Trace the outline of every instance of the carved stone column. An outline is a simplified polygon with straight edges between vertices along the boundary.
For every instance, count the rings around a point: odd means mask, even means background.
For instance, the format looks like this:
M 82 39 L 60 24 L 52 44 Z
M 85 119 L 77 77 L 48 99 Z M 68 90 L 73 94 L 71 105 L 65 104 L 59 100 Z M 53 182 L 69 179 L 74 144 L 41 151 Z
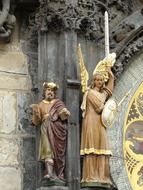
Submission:
M 66 92 L 65 96 L 67 105 L 71 111 L 71 116 L 69 121 L 68 136 L 67 157 L 67 175 L 68 185 L 70 190 L 76 190 L 80 189 L 80 168 L 79 141 L 80 134 L 79 131 L 79 106 L 80 108 L 79 101 L 79 90 L 80 84 L 78 79 L 77 70 L 76 47 L 77 49 L 77 36 L 75 32 L 65 32 L 65 56 L 66 76 Z

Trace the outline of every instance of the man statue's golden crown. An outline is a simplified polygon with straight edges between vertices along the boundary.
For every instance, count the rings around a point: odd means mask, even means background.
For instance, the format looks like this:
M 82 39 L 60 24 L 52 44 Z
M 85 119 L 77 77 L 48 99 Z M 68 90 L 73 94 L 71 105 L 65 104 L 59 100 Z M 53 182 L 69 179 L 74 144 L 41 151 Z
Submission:
M 43 84 L 43 88 L 47 88 L 55 90 L 57 90 L 59 87 L 56 83 L 52 82 L 47 83 L 49 82 L 44 82 Z

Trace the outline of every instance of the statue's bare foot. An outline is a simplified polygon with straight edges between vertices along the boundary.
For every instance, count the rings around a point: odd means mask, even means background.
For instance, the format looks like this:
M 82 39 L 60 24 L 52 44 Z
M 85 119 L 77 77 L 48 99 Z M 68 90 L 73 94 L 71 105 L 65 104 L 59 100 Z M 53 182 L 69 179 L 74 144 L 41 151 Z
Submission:
M 48 174 L 47 174 L 43 177 L 46 179 L 50 179 L 52 177 Z

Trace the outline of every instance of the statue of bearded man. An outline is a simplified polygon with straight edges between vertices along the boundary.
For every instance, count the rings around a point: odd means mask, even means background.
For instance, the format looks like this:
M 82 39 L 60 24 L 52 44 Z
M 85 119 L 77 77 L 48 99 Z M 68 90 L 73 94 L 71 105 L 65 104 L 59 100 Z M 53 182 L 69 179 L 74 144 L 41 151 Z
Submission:
M 33 113 L 32 121 L 34 125 L 39 126 L 40 126 L 41 136 L 40 135 L 39 156 L 39 160 L 44 162 L 46 171 L 44 177 L 45 178 L 50 180 L 51 179 L 57 179 L 64 180 L 65 157 L 66 144 L 67 128 L 67 119 L 70 115 L 70 113 L 63 102 L 59 99 L 56 96 L 56 92 L 58 88 L 58 87 L 55 83 L 51 82 L 52 83 L 44 83 L 43 86 L 43 100 L 38 103 L 39 104 L 34 104 L 32 105 Z

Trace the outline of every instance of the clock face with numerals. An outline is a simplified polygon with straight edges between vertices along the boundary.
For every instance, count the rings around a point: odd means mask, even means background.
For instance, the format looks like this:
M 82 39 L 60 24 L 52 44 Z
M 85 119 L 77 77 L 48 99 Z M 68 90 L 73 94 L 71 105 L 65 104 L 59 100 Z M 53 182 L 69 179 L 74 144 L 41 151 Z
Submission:
M 129 104 L 128 109 L 124 123 L 124 137 L 123 141 L 124 145 L 124 153 L 126 169 L 128 174 L 129 180 L 133 190 L 142 190 L 143 188 L 143 82 L 142 82 L 132 97 Z

